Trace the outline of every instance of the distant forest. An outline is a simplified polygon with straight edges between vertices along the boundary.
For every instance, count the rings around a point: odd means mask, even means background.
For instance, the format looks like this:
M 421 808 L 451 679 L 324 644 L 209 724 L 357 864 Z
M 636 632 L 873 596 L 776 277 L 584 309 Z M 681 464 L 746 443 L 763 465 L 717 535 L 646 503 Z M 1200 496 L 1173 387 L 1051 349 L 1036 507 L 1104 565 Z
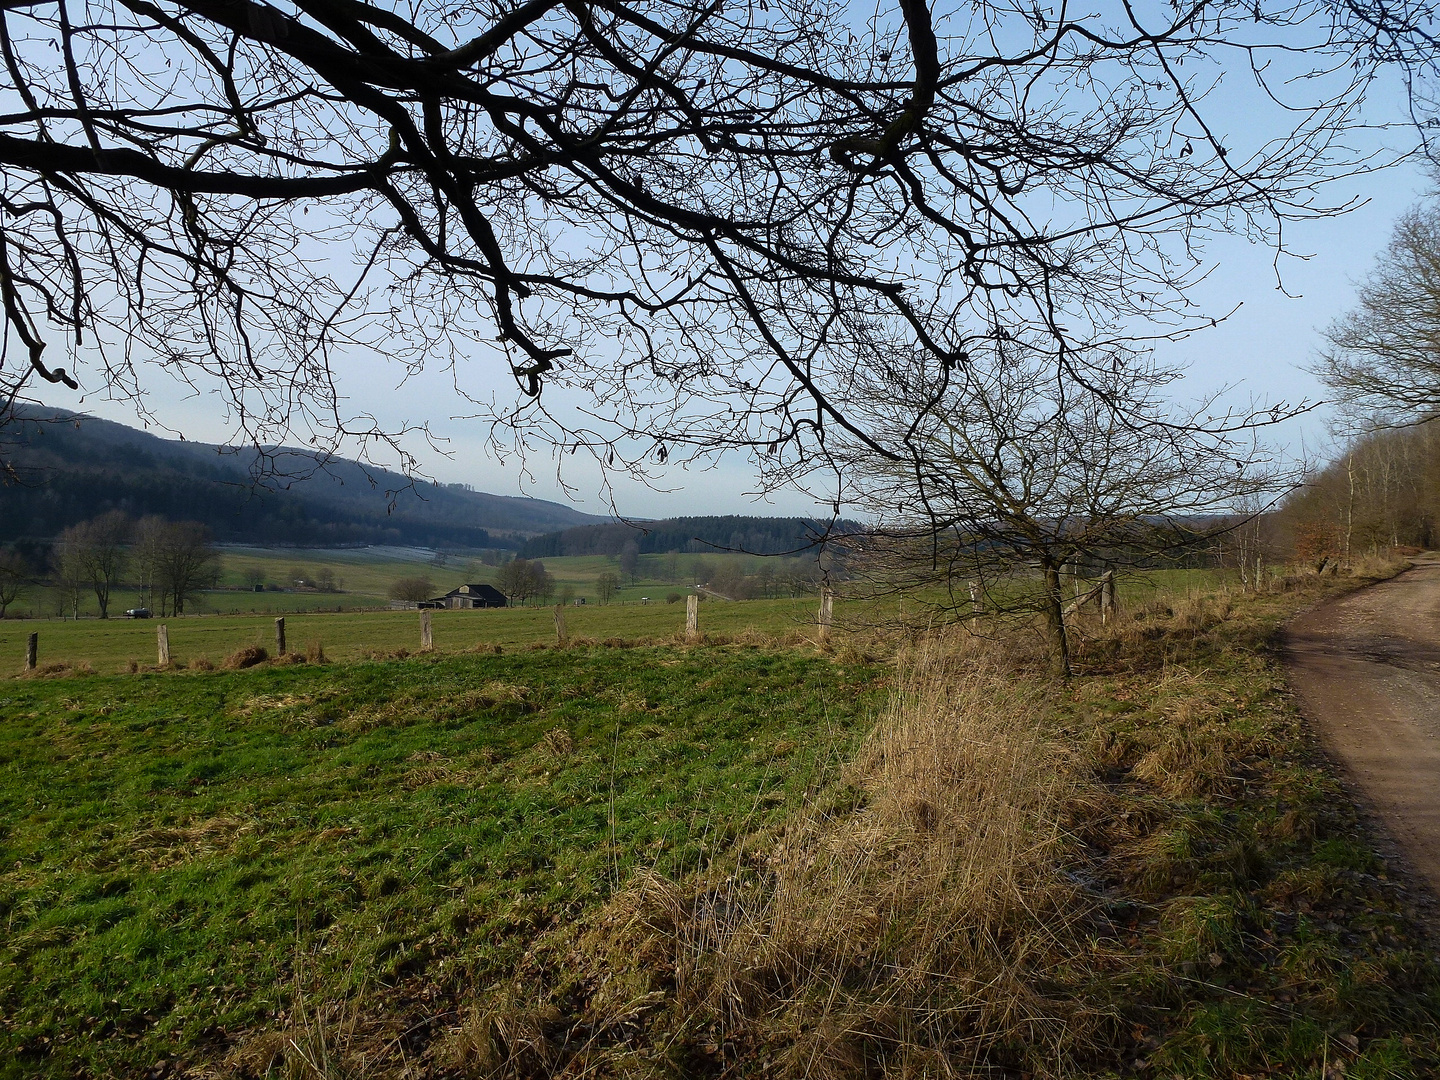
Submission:
M 0 543 L 45 540 L 72 525 L 115 509 L 135 518 L 153 516 L 204 523 L 217 541 L 314 547 L 354 545 L 404 545 L 430 547 L 513 548 L 529 535 L 598 519 L 556 503 L 475 492 L 457 485 L 412 484 L 406 477 L 335 458 L 323 460 L 302 450 L 273 450 L 270 462 L 278 475 L 256 484 L 257 452 L 163 439 L 114 423 L 54 410 L 34 410 L 0 432 Z
M 533 537 L 520 546 L 518 555 L 526 559 L 583 555 L 620 555 L 628 545 L 634 544 L 640 553 L 711 553 L 728 550 L 768 555 L 803 551 L 825 532 L 828 524 L 813 519 L 736 516 L 713 516 L 705 517 L 680 517 L 636 525 L 618 524 L 589 525 Z M 856 522 L 841 521 L 829 526 L 830 533 L 848 533 L 860 530 Z
M 1331 462 L 1314 472 L 1271 521 L 1272 543 L 1282 551 L 1293 551 L 1298 558 L 1318 561 L 1328 557 L 1342 560 L 1396 546 L 1429 549 L 1440 545 L 1440 424 L 1377 430 L 1348 442 Z

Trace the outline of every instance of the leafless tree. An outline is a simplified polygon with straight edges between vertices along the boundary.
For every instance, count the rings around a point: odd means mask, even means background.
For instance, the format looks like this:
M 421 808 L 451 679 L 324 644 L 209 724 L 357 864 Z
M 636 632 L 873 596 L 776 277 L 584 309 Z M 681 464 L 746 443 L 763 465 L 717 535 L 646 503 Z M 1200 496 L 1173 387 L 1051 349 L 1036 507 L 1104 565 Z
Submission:
M 147 586 L 152 596 L 159 596 L 160 614 L 183 615 L 186 602 L 201 590 L 214 586 L 219 574 L 219 560 L 206 526 L 197 522 L 171 522 L 155 516 L 140 519 L 136 527 L 133 552 L 143 587 Z
M 160 579 L 168 590 L 172 615 L 183 615 L 186 602 L 202 589 L 214 587 L 219 575 L 219 558 L 211 540 L 208 527 L 196 522 L 174 522 L 166 532 L 161 550 Z
M 1298 557 L 1318 565 L 1328 560 L 1346 563 L 1354 556 L 1405 544 L 1427 549 L 1440 542 L 1440 428 L 1430 424 L 1369 431 L 1342 442 L 1332 460 L 1307 475 L 1304 486 L 1287 499 L 1275 522 L 1284 544 Z
M 888 451 L 876 454 L 861 440 L 832 450 L 845 483 L 860 496 L 878 526 L 866 536 L 845 539 L 857 570 L 894 588 L 932 597 L 948 612 L 970 615 L 982 592 L 989 608 L 1036 611 L 1045 617 L 1057 671 L 1070 672 L 1064 579 L 1084 567 L 1146 565 L 1191 550 L 1213 533 L 1232 526 L 1225 516 L 1249 500 L 1280 495 L 1287 481 L 1256 437 L 1272 416 L 1289 411 L 1218 415 L 1212 398 L 1183 411 L 1166 398 L 1176 374 L 1141 353 L 1113 352 L 1106 372 L 1084 388 L 1058 381 L 1044 352 L 1012 339 L 973 359 L 964 372 L 937 386 L 920 356 L 893 359 L 866 387 L 865 430 Z
M 935 374 L 965 373 L 973 356 L 1014 335 L 1043 339 L 1056 376 L 1097 388 L 1096 344 L 1138 333 L 1185 333 L 1212 321 L 1187 305 L 1209 231 L 1242 231 L 1277 243 L 1284 221 L 1332 211 L 1316 185 L 1362 163 L 1345 142 L 1377 65 L 1394 61 L 1420 72 L 1431 52 L 1421 13 L 1325 0 L 1215 0 L 1147 6 L 937 5 L 901 0 L 863 19 L 852 6 L 819 0 L 725 4 L 708 0 L 420 2 L 404 7 L 354 0 L 231 3 L 218 0 L 17 0 L 0 13 L 6 107 L 0 114 L 0 294 L 7 328 L 3 399 L 22 393 L 28 379 L 97 385 L 142 403 L 150 365 L 229 395 L 235 417 L 256 442 L 396 439 L 403 433 L 346 410 L 335 386 L 345 359 L 370 349 L 409 370 L 445 363 L 463 380 L 469 360 L 498 352 L 519 392 L 476 409 L 509 425 L 510 443 L 547 440 L 620 469 L 740 446 L 782 468 L 824 454 L 827 438 L 870 439 L 852 407 L 854 373 L 879 374 L 887 355 L 875 342 L 903 339 Z M 542 391 L 552 384 L 581 391 L 588 407 L 554 410 Z M 1211 90 L 1228 73 L 1225 107 L 1210 108 Z
M 629 540 L 624 545 L 618 556 L 618 565 L 621 575 L 632 585 L 636 584 L 639 574 L 639 546 L 635 540 Z
M 144 606 L 158 607 L 160 616 L 165 614 L 165 594 L 163 588 L 158 589 L 164 532 L 167 522 L 163 517 L 152 515 L 140 518 L 135 527 L 131 551 L 132 563 L 136 576 L 136 581 Z
M 435 596 L 436 588 L 432 580 L 427 577 L 419 576 L 412 576 L 396 580 L 389 588 L 388 595 L 390 599 L 414 603 L 428 600 Z
M 118 582 L 129 561 L 128 544 L 131 538 L 133 524 L 128 516 L 120 511 L 110 511 L 96 518 L 65 529 L 58 538 L 62 551 L 62 578 L 68 583 L 91 587 L 96 596 L 100 618 L 107 618 L 111 591 Z
M 55 581 L 61 596 L 59 610 L 63 618 L 67 607 L 72 618 L 78 620 L 78 610 L 79 596 L 89 584 L 89 570 L 85 544 L 78 526 L 72 526 L 63 530 L 57 538 L 55 564 L 56 572 Z
M 498 576 L 498 588 L 506 595 L 512 606 L 522 606 L 532 599 L 543 604 L 553 595 L 556 585 L 554 578 L 546 569 L 542 561 L 517 558 L 511 560 L 502 567 Z
M 25 588 L 30 584 L 32 571 L 27 561 L 17 552 L 12 549 L 0 550 L 0 618 L 4 618 L 7 608 L 21 596 Z
M 597 598 L 599 603 L 603 605 L 611 602 L 618 591 L 620 583 L 618 575 L 612 571 L 603 571 L 596 579 Z
M 1428 204 L 1413 209 L 1397 222 L 1390 242 L 1361 288 L 1356 307 L 1330 325 L 1326 332 L 1327 344 L 1315 372 L 1334 390 L 1346 409 L 1346 419 L 1365 427 L 1377 424 L 1427 422 L 1440 416 L 1440 205 Z

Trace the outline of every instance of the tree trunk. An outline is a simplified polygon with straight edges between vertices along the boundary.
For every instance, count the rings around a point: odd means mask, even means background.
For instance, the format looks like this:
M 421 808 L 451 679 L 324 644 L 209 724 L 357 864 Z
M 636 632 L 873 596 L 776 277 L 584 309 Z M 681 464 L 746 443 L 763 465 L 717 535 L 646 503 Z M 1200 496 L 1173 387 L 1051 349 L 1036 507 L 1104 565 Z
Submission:
M 1063 612 L 1064 598 L 1060 573 L 1053 565 L 1043 563 L 1044 583 L 1044 605 L 1052 652 L 1052 671 L 1061 678 L 1068 678 L 1071 673 L 1068 650 L 1068 641 Z
M 1344 547 L 1344 562 L 1348 568 L 1351 564 L 1351 546 L 1353 527 L 1353 520 L 1355 497 L 1355 481 L 1353 463 L 1353 455 L 1346 455 L 1346 468 L 1348 483 L 1348 500 L 1346 510 L 1346 517 Z

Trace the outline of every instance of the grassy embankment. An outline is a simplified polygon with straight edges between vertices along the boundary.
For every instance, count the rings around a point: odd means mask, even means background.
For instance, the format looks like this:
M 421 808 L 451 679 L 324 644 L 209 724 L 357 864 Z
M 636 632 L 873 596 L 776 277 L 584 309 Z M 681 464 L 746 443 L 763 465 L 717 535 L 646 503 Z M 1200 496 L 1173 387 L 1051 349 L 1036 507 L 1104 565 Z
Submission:
M 204 673 L 75 677 L 1 683 L 0 899 L 8 929 L 0 960 L 0 1075 L 142 1074 L 158 1061 L 291 1076 L 420 1075 L 902 1075 L 1422 1077 L 1440 1070 L 1440 967 L 1411 893 L 1389 868 L 1295 714 L 1276 665 L 1274 633 L 1285 616 L 1344 584 L 1310 577 L 1261 595 L 1200 595 L 1192 587 L 1129 606 L 1115 624 L 1080 627 L 1075 679 L 1050 682 L 1031 636 L 997 627 L 991 641 L 911 635 L 840 643 L 837 660 L 804 648 L 582 648 Z

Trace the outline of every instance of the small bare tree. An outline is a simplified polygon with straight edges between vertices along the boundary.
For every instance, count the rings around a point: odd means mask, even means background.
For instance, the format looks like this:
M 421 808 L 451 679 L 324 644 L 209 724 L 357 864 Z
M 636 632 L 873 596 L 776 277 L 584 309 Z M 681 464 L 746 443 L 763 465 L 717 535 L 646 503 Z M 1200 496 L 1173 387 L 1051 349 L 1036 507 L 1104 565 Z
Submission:
M 532 599 L 544 603 L 554 594 L 555 582 L 541 561 L 516 558 L 505 564 L 498 576 L 499 587 L 513 606 L 522 606 Z
M 947 381 L 933 379 L 923 365 L 892 361 L 885 376 L 865 385 L 866 431 L 884 446 L 880 454 L 858 441 L 833 449 L 836 473 L 879 525 L 865 536 L 843 541 L 857 553 L 853 568 L 885 588 L 938 597 L 934 604 L 957 616 L 969 616 L 982 593 L 990 608 L 1040 613 L 1048 627 L 1056 671 L 1069 673 L 1065 580 L 1086 567 L 1148 565 L 1193 549 L 1230 524 L 1224 516 L 1246 500 L 1272 494 L 1285 483 L 1256 439 L 1257 430 L 1285 411 L 1217 416 L 1213 398 L 1181 411 L 1165 399 L 1177 373 L 1156 366 L 1148 356 L 1116 349 L 1104 375 L 1079 385 L 1056 380 L 1049 356 L 1010 340 Z
M 141 579 L 142 587 L 159 599 L 160 614 L 183 615 L 186 602 L 202 590 L 213 586 L 219 577 L 219 557 L 211 541 L 208 528 L 199 522 L 172 522 L 152 515 L 142 519 L 136 526 L 132 553 Z
M 430 578 L 423 576 L 411 576 L 398 579 L 392 583 L 388 590 L 389 599 L 405 602 L 422 602 L 435 596 L 436 587 Z
M 59 538 L 62 551 L 62 577 L 67 583 L 72 580 L 78 584 L 88 584 L 95 594 L 100 617 L 106 620 L 112 590 L 117 585 L 129 562 L 128 544 L 133 530 L 131 519 L 121 511 L 114 510 L 64 530 Z
M 6 611 L 21 595 L 30 582 L 32 571 L 27 561 L 17 552 L 12 549 L 0 549 L 0 618 L 4 618 Z
M 160 578 L 162 560 L 163 534 L 168 523 L 162 517 L 152 515 L 141 518 L 136 524 L 131 549 L 132 560 L 143 605 L 157 609 L 162 618 L 166 614 L 167 598 L 163 588 L 157 588 Z
M 619 576 L 612 571 L 604 571 L 596 578 L 597 601 L 602 604 L 609 604 L 614 598 L 619 588 Z
M 89 564 L 83 532 L 80 526 L 71 526 L 62 531 L 56 540 L 54 564 L 56 571 L 55 582 L 61 594 L 60 611 L 62 617 L 68 607 L 72 619 L 78 619 L 78 605 L 80 593 L 89 585 Z

